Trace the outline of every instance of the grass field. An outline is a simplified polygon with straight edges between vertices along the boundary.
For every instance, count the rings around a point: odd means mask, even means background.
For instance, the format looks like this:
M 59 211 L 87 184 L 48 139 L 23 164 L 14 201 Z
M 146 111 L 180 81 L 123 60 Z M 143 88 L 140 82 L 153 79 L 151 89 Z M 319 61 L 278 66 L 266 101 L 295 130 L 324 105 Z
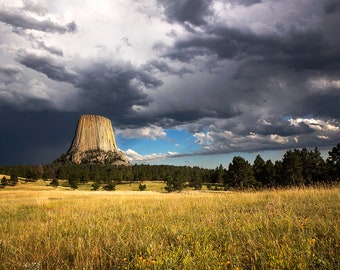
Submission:
M 171 194 L 152 191 L 148 182 L 149 191 L 141 192 L 132 185 L 118 186 L 114 192 L 77 190 L 73 191 L 59 187 L 55 189 L 38 182 L 24 184 L 11 188 L 7 187 L 0 191 L 0 269 L 247 269 L 340 269 L 340 188 L 321 189 L 315 188 L 281 190 L 254 192 L 205 192 L 189 191 Z M 154 190 L 160 190 L 161 183 L 155 184 Z

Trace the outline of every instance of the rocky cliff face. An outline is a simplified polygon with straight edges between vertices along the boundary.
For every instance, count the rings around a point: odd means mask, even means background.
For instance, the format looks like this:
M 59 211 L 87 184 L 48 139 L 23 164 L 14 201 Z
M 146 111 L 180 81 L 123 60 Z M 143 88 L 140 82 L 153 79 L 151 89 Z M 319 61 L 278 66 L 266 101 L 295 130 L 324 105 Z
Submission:
M 74 163 L 78 164 L 83 163 L 98 163 L 120 165 L 127 165 L 129 164 L 123 153 L 117 148 L 111 122 L 110 120 L 102 116 L 96 115 L 81 115 L 78 121 L 77 129 L 76 130 L 73 141 L 69 150 L 57 160 L 57 162 L 68 163 Z

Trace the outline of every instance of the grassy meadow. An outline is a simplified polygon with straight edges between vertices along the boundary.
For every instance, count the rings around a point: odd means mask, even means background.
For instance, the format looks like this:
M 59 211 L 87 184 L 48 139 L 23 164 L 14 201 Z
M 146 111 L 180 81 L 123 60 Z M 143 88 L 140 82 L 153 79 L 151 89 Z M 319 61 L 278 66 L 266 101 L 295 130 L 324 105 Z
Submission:
M 135 184 L 122 186 L 118 185 L 116 191 L 109 192 L 105 191 L 71 190 L 61 187 L 56 188 L 48 187 L 39 182 L 0 189 L 0 269 L 248 269 L 340 269 L 340 188 L 313 188 L 278 190 L 254 192 L 224 192 L 190 191 L 169 194 L 161 192 L 163 183 L 147 183 L 147 191 L 140 192 Z

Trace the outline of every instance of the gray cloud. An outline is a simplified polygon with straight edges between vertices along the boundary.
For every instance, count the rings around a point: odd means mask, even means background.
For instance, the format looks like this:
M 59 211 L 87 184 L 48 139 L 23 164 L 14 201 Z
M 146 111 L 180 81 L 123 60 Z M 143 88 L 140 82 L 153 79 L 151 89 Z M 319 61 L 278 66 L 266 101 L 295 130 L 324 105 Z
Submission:
M 40 49 L 45 51 L 51 54 L 58 56 L 63 56 L 63 50 L 55 46 L 48 46 L 42 39 L 42 38 L 36 36 L 30 33 L 31 34 L 20 33 L 21 35 L 31 42 L 31 44 L 34 49 Z
M 162 81 L 145 72 L 140 69 L 134 67 L 127 63 L 111 63 L 100 62 L 96 63 L 92 63 L 78 71 L 82 79 L 75 85 L 82 89 L 82 96 L 86 101 L 84 105 L 85 108 L 92 108 L 92 110 L 105 111 L 114 117 L 118 122 L 120 121 L 124 122 L 122 119 L 128 118 L 133 105 L 147 105 L 150 100 L 143 90 L 145 88 L 154 88 L 162 85 Z
M 44 74 L 53 81 L 69 83 L 74 87 L 81 90 L 78 93 L 78 102 L 84 110 L 98 113 L 104 111 L 116 119 L 118 124 L 123 119 L 128 118 L 130 114 L 134 114 L 131 106 L 138 105 L 147 105 L 151 100 L 145 92 L 144 94 L 144 89 L 152 89 L 160 86 L 164 83 L 152 75 L 126 62 L 119 61 L 115 63 L 107 61 L 85 61 L 81 66 L 70 69 L 66 69 L 66 63 L 47 56 L 40 56 L 21 51 L 17 57 L 18 62 L 27 67 L 40 73 Z
M 177 68 L 171 67 L 167 62 L 159 60 L 151 60 L 142 66 L 142 68 L 149 72 L 155 72 L 159 71 L 166 74 L 177 75 L 181 77 L 186 74 L 188 73 L 193 74 L 194 72 L 190 69 L 185 67 Z
M 261 0 L 229 0 L 230 3 L 232 3 L 240 5 L 249 6 L 260 3 L 263 1 Z
M 0 66 L 0 76 L 2 76 L 1 80 L 2 82 L 9 81 L 10 81 L 18 75 L 21 71 L 18 67 L 12 66 Z
M 206 24 L 205 17 L 211 13 L 210 8 L 211 0 L 177 0 L 173 1 L 161 0 L 157 0 L 164 8 L 164 12 L 168 20 L 172 22 L 176 22 L 183 23 L 188 22 L 192 24 L 197 26 L 201 25 Z
M 216 26 L 207 30 L 205 34 L 198 34 L 190 38 L 180 39 L 176 41 L 174 47 L 160 48 L 165 51 L 162 56 L 172 59 L 183 61 L 189 61 L 199 56 L 206 55 L 215 55 L 222 59 L 229 59 L 240 60 L 250 58 L 250 60 L 264 61 L 270 64 L 281 64 L 298 70 L 327 68 L 329 69 L 340 68 L 339 61 L 340 50 L 337 44 L 328 43 L 321 32 L 317 32 L 313 30 L 307 31 L 290 30 L 279 35 L 264 35 L 256 34 L 249 30 L 244 30 L 222 26 Z
M 196 142 L 202 146 L 202 150 L 198 154 L 211 154 L 224 153 L 241 152 L 245 151 L 250 152 L 268 150 L 293 148 L 302 147 L 312 147 L 317 146 L 321 147 L 336 143 L 340 140 L 339 127 L 340 122 L 332 120 L 319 120 L 307 118 L 296 118 L 298 119 L 269 117 L 266 119 L 261 119 L 258 115 L 254 117 L 241 115 L 228 119 L 202 119 L 195 125 L 189 127 L 196 138 Z M 208 129 L 199 129 L 200 125 L 208 126 Z
M 340 115 L 338 107 L 339 99 L 336 89 L 330 89 L 316 93 L 308 83 L 309 78 L 322 75 L 327 76 L 336 74 L 340 69 L 340 39 L 332 34 L 337 31 L 336 18 L 329 19 L 318 13 L 319 26 L 305 24 L 301 27 L 286 27 L 282 24 L 274 26 L 276 31 L 266 32 L 256 32 L 246 27 L 232 27 L 226 24 L 214 23 L 205 24 L 199 32 L 191 31 L 188 35 L 175 36 L 173 45 L 156 44 L 154 48 L 161 56 L 167 59 L 195 65 L 199 58 L 205 70 L 211 70 L 211 63 L 209 59 L 218 58 L 215 62 L 232 61 L 239 67 L 225 75 L 227 79 L 223 88 L 216 82 L 212 84 L 214 91 L 209 97 L 216 98 L 214 103 L 217 114 L 221 111 L 222 105 L 238 107 L 242 115 L 242 121 L 248 123 L 248 129 L 264 134 L 279 134 L 283 136 L 291 136 L 299 134 L 313 134 L 311 128 L 302 123 L 297 127 L 292 127 L 289 123 L 280 121 L 270 126 L 259 127 L 254 122 L 251 116 L 252 112 L 265 110 L 268 122 L 271 114 L 278 118 L 285 115 L 291 115 L 296 117 L 315 116 L 340 119 Z M 232 3 L 247 6 L 262 2 L 260 1 L 231 1 Z M 337 3 L 331 2 L 328 6 L 328 13 L 333 12 L 337 7 Z M 312 3 L 307 9 L 316 10 L 324 5 L 319 2 L 319 7 Z M 203 107 L 196 94 L 195 101 L 199 111 Z M 218 76 L 223 76 L 223 71 L 218 71 Z M 240 135 L 246 134 L 247 130 L 244 130 Z M 195 91 L 193 89 L 191 94 L 195 95 Z M 302 18 L 295 18 L 297 22 Z M 229 128 L 235 130 L 234 125 Z M 187 119 L 182 116 L 178 119 Z M 340 80 L 338 75 L 335 80 Z
M 316 93 L 308 96 L 299 104 L 297 104 L 296 111 L 302 110 L 304 112 L 308 111 L 313 113 L 314 116 L 319 117 L 325 117 L 333 119 L 340 119 L 340 96 L 339 89 L 327 89 L 330 91 L 327 93 Z
M 337 0 L 333 0 L 335 1 L 331 1 L 324 6 L 324 9 L 325 13 L 329 15 L 330 14 L 336 13 L 340 12 L 340 2 Z
M 37 71 L 44 74 L 49 78 L 53 80 L 64 82 L 75 83 L 77 79 L 77 75 L 73 72 L 66 70 L 64 63 L 57 63 L 53 58 L 45 56 L 40 56 L 33 54 L 26 53 L 25 51 L 21 51 L 17 57 L 18 62 L 27 67 Z
M 36 41 L 37 47 L 42 49 L 52 54 L 59 56 L 63 56 L 63 50 L 61 50 L 61 49 L 54 46 L 48 46 L 42 41 Z
M 62 34 L 68 32 L 75 32 L 77 29 L 76 23 L 73 21 L 65 25 L 61 25 L 50 20 L 38 20 L 34 18 L 18 12 L 11 10 L 0 10 L 0 22 L 10 25 L 15 29 L 32 29 L 40 31 L 54 33 L 58 33 Z
M 47 12 L 48 11 L 46 7 L 39 3 L 32 1 L 28 0 L 24 0 L 26 1 L 23 1 L 23 5 L 22 9 L 25 11 L 27 11 L 35 13 L 41 16 L 45 15 Z

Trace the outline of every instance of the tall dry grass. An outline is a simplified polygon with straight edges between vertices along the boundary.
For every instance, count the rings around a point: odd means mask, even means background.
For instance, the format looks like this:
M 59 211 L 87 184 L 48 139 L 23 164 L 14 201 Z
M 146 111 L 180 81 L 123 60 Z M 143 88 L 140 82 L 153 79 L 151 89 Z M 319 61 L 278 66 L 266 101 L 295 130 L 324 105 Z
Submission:
M 122 192 L 49 191 L 36 191 L 4 190 L 0 192 L 0 269 L 340 269 L 340 188 L 322 189 L 311 188 L 247 193 L 208 193 L 196 192 L 176 194 L 167 194 L 135 192 L 126 193 Z

